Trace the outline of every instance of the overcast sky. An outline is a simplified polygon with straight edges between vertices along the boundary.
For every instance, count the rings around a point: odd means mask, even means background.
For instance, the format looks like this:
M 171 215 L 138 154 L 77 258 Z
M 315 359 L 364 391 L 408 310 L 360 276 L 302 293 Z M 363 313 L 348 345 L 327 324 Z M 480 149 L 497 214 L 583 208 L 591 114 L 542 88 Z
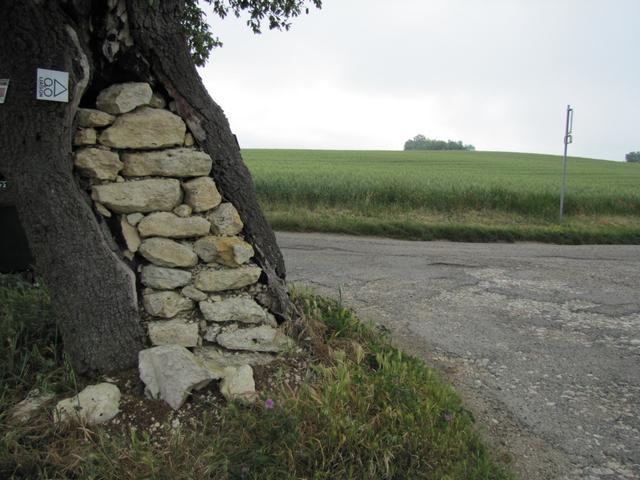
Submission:
M 224 44 L 200 72 L 211 95 L 224 109 L 243 148 L 297 148 L 401 150 L 405 141 L 419 133 L 431 138 L 460 140 L 475 145 L 477 149 L 561 154 L 566 104 L 575 108 L 574 144 L 569 147 L 572 155 L 624 161 L 624 153 L 640 149 L 640 0 L 395 0 L 324 0 L 323 8 L 293 21 L 292 30 L 253 35 L 243 22 L 232 17 L 222 21 L 210 17 L 213 28 Z

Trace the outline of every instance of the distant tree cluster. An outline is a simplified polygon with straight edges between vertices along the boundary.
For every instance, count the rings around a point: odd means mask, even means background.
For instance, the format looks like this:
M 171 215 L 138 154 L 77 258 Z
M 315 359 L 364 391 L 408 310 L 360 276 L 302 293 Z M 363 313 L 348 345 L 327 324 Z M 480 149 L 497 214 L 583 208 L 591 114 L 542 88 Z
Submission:
M 640 163 L 640 151 L 635 151 L 637 152 L 630 152 L 625 155 L 625 158 L 627 162 L 634 163 Z
M 463 141 L 457 141 L 447 140 L 449 141 L 431 139 L 427 138 L 423 135 L 416 135 L 413 139 L 407 140 L 404 145 L 404 151 L 413 150 L 459 150 L 474 151 L 475 147 L 472 145 L 466 145 L 461 142 Z

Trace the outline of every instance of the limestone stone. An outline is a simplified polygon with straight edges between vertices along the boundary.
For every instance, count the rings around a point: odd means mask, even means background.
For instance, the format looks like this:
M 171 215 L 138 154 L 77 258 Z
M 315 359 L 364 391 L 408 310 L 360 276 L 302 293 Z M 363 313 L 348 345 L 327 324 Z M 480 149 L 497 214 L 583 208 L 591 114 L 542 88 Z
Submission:
M 216 337 L 216 341 L 223 347 L 233 350 L 246 350 L 260 352 L 279 352 L 292 345 L 291 340 L 281 332 L 270 326 L 266 325 L 244 329 L 239 329 L 224 331 Z
M 212 225 L 211 232 L 217 235 L 228 236 L 233 236 L 239 234 L 243 228 L 243 223 L 235 207 L 230 203 L 223 203 L 209 213 L 208 218 Z
M 119 405 L 121 394 L 117 386 L 110 383 L 100 383 L 100 384 L 88 386 L 77 395 L 73 397 L 62 400 L 56 405 L 54 419 L 56 423 L 63 422 L 71 422 L 75 421 L 84 424 L 90 425 L 101 424 L 107 422 L 116 416 L 119 412 Z
M 154 92 L 148 105 L 154 108 L 161 108 L 159 109 L 165 108 L 166 104 L 166 101 L 163 95 L 159 94 L 161 93 Z
M 215 342 L 215 339 L 220 332 L 221 332 L 222 328 L 220 325 L 214 324 L 212 325 L 208 325 L 204 330 L 203 339 L 210 342 Z
M 134 111 L 119 116 L 113 124 L 101 133 L 98 140 L 102 144 L 113 148 L 130 149 L 158 149 L 182 145 L 186 128 L 182 119 L 169 111 L 147 107 L 140 107 Z
M 122 235 L 124 239 L 128 250 L 134 253 L 137 251 L 141 243 L 140 237 L 136 228 L 128 223 L 126 217 L 122 216 L 120 221 L 121 231 Z
M 149 84 L 140 82 L 130 82 L 128 83 L 114 84 L 100 92 L 96 101 L 96 105 L 99 110 L 115 115 L 129 112 L 142 105 L 148 105 L 152 98 L 153 92 Z
M 206 269 L 200 272 L 196 277 L 194 283 L 195 287 L 205 292 L 218 292 L 233 289 L 239 289 L 257 282 L 262 271 L 258 266 L 244 266 L 239 268 L 218 270 L 210 269 Z
M 169 211 L 179 204 L 182 196 L 179 181 L 175 179 L 148 179 L 121 183 L 115 183 L 93 186 L 92 191 L 92 198 L 117 213 L 130 213 L 141 212 L 145 213 L 157 211 Z
M 111 218 L 112 214 L 111 213 L 105 206 L 98 202 L 94 202 L 94 205 L 99 214 L 107 218 Z
M 192 207 L 194 212 L 202 212 L 213 208 L 219 205 L 221 201 L 221 197 L 212 178 L 210 177 L 199 177 L 183 183 L 183 188 L 185 192 L 185 202 Z
M 228 401 L 234 400 L 244 402 L 250 402 L 256 399 L 257 395 L 255 388 L 255 382 L 253 376 L 253 369 L 248 365 L 244 365 L 239 367 L 229 367 L 225 368 L 223 378 L 220 384 L 220 391 Z
M 184 145 L 187 147 L 193 146 L 195 142 L 194 143 L 194 138 L 192 134 L 188 132 L 185 135 L 184 141 Z
M 182 289 L 181 294 L 186 297 L 192 300 L 199 302 L 206 300 L 208 298 L 207 294 L 197 289 L 191 285 L 187 285 Z
M 173 291 L 161 291 L 143 295 L 143 304 L 146 311 L 152 316 L 164 318 L 173 318 L 179 313 L 191 311 L 194 305 L 192 301 Z
M 74 146 L 95 145 L 97 141 L 97 133 L 95 129 L 91 128 L 79 128 L 76 133 L 74 137 L 73 144 Z
M 207 321 L 218 322 L 237 322 L 253 324 L 266 323 L 271 319 L 267 316 L 267 312 L 250 297 L 232 297 L 219 302 L 213 302 L 205 301 L 199 302 L 199 307 L 204 317 Z
M 203 346 L 194 350 L 194 355 L 204 364 L 213 371 L 219 372 L 221 376 L 225 367 L 238 367 L 244 365 L 250 365 L 254 366 L 261 365 L 266 365 L 274 361 L 277 357 L 270 353 L 248 352 L 233 352 L 223 350 L 217 347 L 207 346 Z
M 128 214 L 126 217 L 129 224 L 133 226 L 136 226 L 144 216 L 142 213 L 131 213 L 133 214 Z
M 193 389 L 200 389 L 206 386 L 213 379 L 220 378 L 201 364 L 192 353 L 184 347 L 177 345 L 165 345 L 139 351 L 139 367 L 140 377 L 146 387 L 144 392 L 151 398 L 165 400 L 175 411 L 182 406 Z
M 118 154 L 109 150 L 88 147 L 77 150 L 74 154 L 74 167 L 83 175 L 91 178 L 95 178 L 101 180 L 115 180 L 118 173 L 123 167 L 123 165 L 119 158 Z
M 207 153 L 188 148 L 173 148 L 171 149 L 143 152 L 130 152 L 122 154 L 122 160 L 124 163 L 123 175 L 128 176 L 147 176 L 196 177 L 210 174 L 212 163 L 212 159 Z
M 14 406 L 9 410 L 6 418 L 9 420 L 9 423 L 24 423 L 29 421 L 44 405 L 52 400 L 56 396 L 53 394 L 43 394 L 37 388 L 30 391 L 25 399 Z
M 198 240 L 194 243 L 194 250 L 204 262 L 216 262 L 231 267 L 237 267 L 249 261 L 254 255 L 254 251 L 251 245 L 238 237 L 207 236 Z
M 158 321 L 148 322 L 148 329 L 149 339 L 153 345 L 179 345 L 185 347 L 194 347 L 198 345 L 199 339 L 199 332 L 198 325 L 194 322 L 189 323 L 182 319 L 173 319 L 175 320 Z
M 207 235 L 210 229 L 210 222 L 204 218 L 195 216 L 191 217 L 182 218 L 172 213 L 166 212 L 157 212 L 146 216 L 138 225 L 138 231 L 142 237 L 148 237 L 153 236 L 175 238 L 184 238 Z
M 111 125 L 115 121 L 116 117 L 108 113 L 99 110 L 80 108 L 77 114 L 78 126 L 88 128 L 105 127 Z
M 182 287 L 190 283 L 191 279 L 191 272 L 179 269 L 162 267 L 151 264 L 143 267 L 141 271 L 141 280 L 142 284 L 152 289 L 165 290 L 172 290 L 176 288 Z
M 140 254 L 149 261 L 159 266 L 172 267 L 191 267 L 196 265 L 198 260 L 197 256 L 189 246 L 181 244 L 169 239 L 154 237 L 144 240 L 139 248 Z
M 189 205 L 185 204 L 182 204 L 173 209 L 173 213 L 180 217 L 184 218 L 189 217 L 192 213 L 192 209 Z

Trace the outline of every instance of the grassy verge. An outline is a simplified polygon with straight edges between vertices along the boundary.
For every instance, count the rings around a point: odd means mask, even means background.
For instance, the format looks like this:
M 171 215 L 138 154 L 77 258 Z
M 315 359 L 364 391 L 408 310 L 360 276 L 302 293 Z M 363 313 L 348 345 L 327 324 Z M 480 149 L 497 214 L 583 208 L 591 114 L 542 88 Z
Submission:
M 46 296 L 41 290 L 21 283 L 0 286 L 1 298 L 14 298 L 10 306 L 2 304 L 2 344 L 17 347 L 3 350 L 1 413 L 0 418 L 0 478 L 197 479 L 501 479 L 512 478 L 479 439 L 471 417 L 454 391 L 422 362 L 393 348 L 382 334 L 358 321 L 351 312 L 334 302 L 308 294 L 298 295 L 296 300 L 304 312 L 303 320 L 291 328 L 291 334 L 299 337 L 309 366 L 304 382 L 291 389 L 285 381 L 263 391 L 262 401 L 246 407 L 238 404 L 221 405 L 220 415 L 210 415 L 204 410 L 164 437 L 134 426 L 120 429 L 75 427 L 54 428 L 46 411 L 25 425 L 10 424 L 6 409 L 22 398 L 27 390 L 35 385 L 66 393 L 75 385 L 61 357 L 61 347 L 46 317 Z M 273 408 L 268 408 L 266 399 L 273 401 Z
M 565 199 L 565 222 L 558 224 L 559 190 L 562 159 L 556 156 L 495 152 L 396 152 L 284 150 L 247 150 L 242 152 L 253 174 L 259 199 L 274 228 L 286 230 L 334 232 L 388 236 L 409 239 L 442 239 L 466 241 L 507 241 L 526 240 L 559 243 L 638 243 L 640 236 L 640 169 L 636 165 L 579 158 L 569 159 L 568 193 Z
M 533 219 L 511 217 L 507 220 L 493 212 L 467 212 L 463 215 L 444 215 L 432 212 L 396 212 L 389 211 L 366 215 L 356 212 L 324 208 L 307 209 L 303 208 L 290 208 L 280 205 L 267 204 L 263 205 L 268 220 L 274 229 L 283 231 L 339 233 L 355 235 L 367 235 L 412 240 L 445 240 L 471 242 L 499 242 L 532 241 L 561 244 L 640 244 L 640 217 L 633 219 L 625 217 L 572 217 L 562 225 Z

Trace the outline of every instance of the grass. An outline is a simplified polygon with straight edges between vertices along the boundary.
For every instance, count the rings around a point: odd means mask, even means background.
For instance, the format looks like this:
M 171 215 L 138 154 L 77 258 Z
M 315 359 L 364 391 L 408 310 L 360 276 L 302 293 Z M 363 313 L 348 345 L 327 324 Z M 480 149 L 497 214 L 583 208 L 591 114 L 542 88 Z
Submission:
M 319 231 L 381 235 L 412 239 L 443 239 L 474 241 L 500 240 L 504 241 L 531 240 L 561 243 L 638 243 L 640 239 L 640 169 L 638 165 L 581 158 L 569 158 L 568 183 L 564 223 L 558 223 L 559 192 L 562 164 L 562 157 L 519 153 L 443 151 L 433 152 L 271 150 L 244 150 L 243 155 L 253 175 L 259 199 L 273 227 L 282 230 Z
M 6 408 L 21 399 L 31 387 L 45 384 L 54 391 L 67 392 L 73 388 L 72 376 L 66 374 L 61 347 L 49 318 L 46 293 L 42 289 L 19 282 L 0 286 L 1 299 L 12 298 L 10 305 L 2 304 L 2 344 L 17 347 L 3 350 L 3 392 L 0 409 L 0 478 L 171 479 L 503 479 L 513 478 L 495 459 L 497 455 L 480 441 L 471 414 L 466 411 L 456 393 L 422 362 L 392 347 L 385 335 L 362 323 L 341 304 L 306 293 L 295 295 L 304 317 L 290 332 L 300 337 L 313 361 L 307 382 L 293 390 L 281 386 L 263 394 L 274 401 L 274 408 L 266 409 L 264 401 L 250 406 L 231 403 L 224 407 L 220 418 L 203 414 L 165 438 L 132 428 L 118 432 L 99 427 L 54 428 L 45 412 L 26 425 L 9 425 Z

